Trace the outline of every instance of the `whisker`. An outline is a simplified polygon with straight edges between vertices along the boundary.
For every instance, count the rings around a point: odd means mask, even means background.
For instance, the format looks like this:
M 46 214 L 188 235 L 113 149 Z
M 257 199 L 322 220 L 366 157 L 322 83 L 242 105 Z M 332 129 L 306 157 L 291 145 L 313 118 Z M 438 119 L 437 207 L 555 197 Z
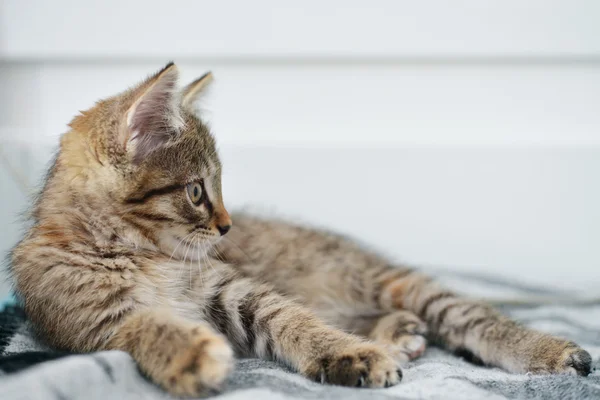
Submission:
M 184 256 L 182 260 L 182 266 L 179 270 L 178 276 L 177 278 L 178 280 L 182 278 L 181 277 L 186 266 L 187 255 L 189 251 L 190 245 L 189 241 L 186 241 L 185 247 L 185 251 Z M 185 238 L 186 238 L 192 235 L 192 233 L 188 234 Z
M 193 242 L 189 241 L 188 242 L 185 253 L 183 263 L 185 269 L 186 265 L 187 267 L 186 262 L 188 254 L 188 253 L 192 245 L 192 243 Z M 189 267 L 190 283 L 190 288 L 191 286 L 191 262 Z M 192 236 L 192 240 L 196 237 L 194 236 L 193 238 Z
M 211 250 L 213 250 L 215 256 L 220 262 L 225 263 L 226 263 L 225 257 L 221 254 L 221 250 L 217 247 L 222 244 L 220 243 L 216 243 Z M 208 254 L 208 251 L 207 252 Z
M 250 262 L 254 262 L 254 260 L 239 246 L 231 239 L 225 236 L 223 236 L 223 238 L 233 245 L 241 252 L 245 255 Z
M 215 267 L 214 267 L 210 261 L 210 257 L 208 255 L 208 249 L 204 254 L 207 264 L 217 275 L 221 280 L 222 278 L 222 277 Z
M 188 237 L 192 235 L 192 233 L 190 233 L 182 238 L 177 245 L 173 251 L 170 258 L 169 258 L 168 262 L 170 262 L 172 259 L 175 253 L 183 241 L 187 239 Z
M 202 261 L 200 243 L 200 239 L 201 238 L 197 237 L 198 245 L 198 249 L 197 247 L 198 253 L 198 269 L 199 277 L 201 282 L 201 286 L 200 290 L 201 290 L 204 302 L 205 304 L 206 302 L 206 297 L 204 279 L 202 272 Z

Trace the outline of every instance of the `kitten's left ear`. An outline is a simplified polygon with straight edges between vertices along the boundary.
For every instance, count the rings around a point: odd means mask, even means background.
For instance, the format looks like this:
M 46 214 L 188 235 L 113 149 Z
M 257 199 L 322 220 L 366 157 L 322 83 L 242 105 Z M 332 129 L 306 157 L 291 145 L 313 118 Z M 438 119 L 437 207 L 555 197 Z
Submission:
M 205 90 L 213 80 L 213 76 L 211 72 L 207 72 L 199 78 L 194 81 L 185 87 L 182 91 L 182 105 L 187 111 L 193 112 L 195 103 L 201 96 L 205 91 Z

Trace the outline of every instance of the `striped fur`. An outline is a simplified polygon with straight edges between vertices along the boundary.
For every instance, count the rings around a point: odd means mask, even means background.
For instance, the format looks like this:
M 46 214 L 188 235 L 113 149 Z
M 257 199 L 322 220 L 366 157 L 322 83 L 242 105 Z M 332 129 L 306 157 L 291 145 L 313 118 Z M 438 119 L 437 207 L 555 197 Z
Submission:
M 11 270 L 17 292 L 34 327 L 51 346 L 75 352 L 114 349 L 127 350 L 150 378 L 175 395 L 198 396 L 218 389 L 233 366 L 234 353 L 279 360 L 315 381 L 349 386 L 382 387 L 398 384 L 402 375 L 398 365 L 423 353 L 427 338 L 455 351 L 472 354 L 472 358 L 516 372 L 589 374 L 590 356 L 575 344 L 523 328 L 487 306 L 462 299 L 438 287 L 431 279 L 409 269 L 397 267 L 340 237 L 279 222 L 238 215 L 233 229 L 222 199 L 219 158 L 207 127 L 189 109 L 208 81 L 199 78 L 184 90 L 185 105 L 180 105 L 174 86 L 178 72 L 172 63 L 136 87 L 101 102 L 72 121 L 70 131 L 61 138 L 61 148 L 32 214 L 33 225 L 12 253 Z M 201 197 L 192 202 L 187 188 L 202 189 Z
M 468 355 L 474 359 L 488 365 L 500 367 L 512 372 L 589 374 L 591 366 L 590 355 L 574 343 L 525 328 L 504 316 L 490 306 L 460 297 L 436 284 L 433 279 L 413 269 L 392 265 L 386 260 L 339 236 L 277 221 L 262 219 L 245 215 L 233 215 L 236 224 L 227 240 L 217 246 L 221 255 L 239 267 L 245 274 L 268 282 L 281 292 L 295 297 L 329 322 L 347 331 L 358 332 L 390 347 L 397 360 L 402 361 L 416 357 L 424 351 L 424 338 L 453 351 Z

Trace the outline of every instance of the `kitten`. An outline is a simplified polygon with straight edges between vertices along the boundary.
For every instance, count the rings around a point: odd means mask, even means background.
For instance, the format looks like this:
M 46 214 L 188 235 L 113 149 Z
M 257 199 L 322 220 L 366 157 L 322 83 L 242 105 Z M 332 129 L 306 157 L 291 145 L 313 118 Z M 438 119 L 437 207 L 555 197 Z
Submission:
M 29 317 L 43 339 L 56 348 L 79 352 L 113 349 L 128 351 L 151 379 L 175 395 L 197 396 L 219 388 L 233 367 L 234 354 L 281 360 L 308 378 L 324 383 L 365 387 L 384 387 L 397 384 L 403 375 L 397 366 L 424 353 L 427 338 L 451 350 L 470 353 L 482 362 L 514 372 L 590 374 L 591 356 L 576 344 L 519 326 L 485 304 L 466 300 L 438 287 L 430 278 L 412 270 L 393 265 L 336 235 L 237 214 L 234 228 L 224 206 L 221 191 L 221 166 L 210 131 L 193 112 L 193 105 L 211 79 L 209 73 L 180 91 L 176 87 L 178 75 L 175 65 L 170 64 L 138 86 L 100 102 L 71 121 L 70 130 L 62 136 L 60 150 L 33 211 L 33 226 L 12 253 L 12 271 L 16 290 Z M 229 230 L 231 240 L 218 243 Z

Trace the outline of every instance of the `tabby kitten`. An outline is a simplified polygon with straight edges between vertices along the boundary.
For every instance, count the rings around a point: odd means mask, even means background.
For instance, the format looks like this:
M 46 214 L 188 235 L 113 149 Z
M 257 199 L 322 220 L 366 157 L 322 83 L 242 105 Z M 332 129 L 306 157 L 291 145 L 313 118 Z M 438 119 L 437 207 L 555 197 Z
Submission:
M 234 354 L 279 360 L 317 382 L 364 387 L 384 387 L 397 384 L 403 375 L 397 366 L 424 353 L 427 338 L 451 350 L 467 352 L 484 363 L 514 372 L 590 374 L 591 356 L 576 344 L 519 326 L 486 305 L 464 299 L 438 287 L 430 278 L 412 270 L 397 266 L 336 235 L 237 214 L 234 228 L 222 200 L 219 160 L 210 131 L 193 112 L 193 105 L 211 78 L 208 73 L 179 92 L 176 86 L 178 74 L 175 65 L 170 64 L 138 86 L 101 102 L 72 120 L 33 213 L 33 226 L 12 253 L 12 270 L 16 290 L 29 317 L 43 339 L 56 348 L 78 352 L 112 349 L 128 351 L 150 378 L 173 394 L 195 396 L 219 388 L 233 367 Z M 218 242 L 230 230 L 231 241 Z

